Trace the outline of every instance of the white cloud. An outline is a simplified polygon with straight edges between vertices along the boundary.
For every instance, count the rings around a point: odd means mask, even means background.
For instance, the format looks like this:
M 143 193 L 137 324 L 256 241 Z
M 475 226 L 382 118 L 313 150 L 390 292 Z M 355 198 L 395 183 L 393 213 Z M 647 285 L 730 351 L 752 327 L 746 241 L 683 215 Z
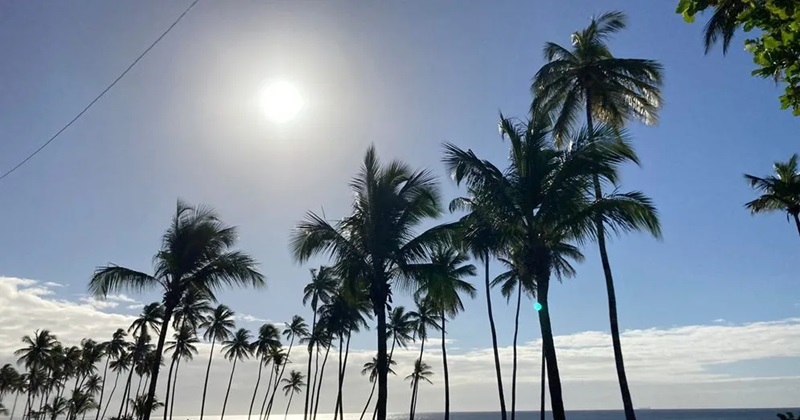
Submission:
M 719 318 L 717 319 L 715 319 L 711 322 L 716 323 L 725 323 L 726 321 L 725 319 Z
M 234 317 L 235 320 L 245 322 L 267 322 L 267 319 L 264 319 L 256 317 L 252 315 L 247 314 L 237 313 Z
M 143 308 L 144 306 L 144 304 L 135 304 L 131 305 L 128 305 L 127 308 L 133 310 L 138 310 Z
M 60 283 L 54 282 L 49 282 L 49 281 L 44 283 L 43 282 L 44 286 L 51 287 L 64 287 L 65 285 Z
M 800 392 L 800 379 L 796 370 L 783 376 L 758 377 L 724 372 L 726 364 L 777 358 L 800 358 L 800 318 L 737 324 L 714 324 L 624 331 L 622 338 L 628 376 L 637 405 L 657 407 L 770 406 L 791 406 Z M 0 277 L 0 363 L 13 361 L 12 352 L 19 347 L 20 337 L 42 327 L 51 330 L 66 345 L 75 345 L 83 338 L 107 339 L 118 328 L 127 328 L 133 316 L 101 312 L 98 303 L 61 301 L 41 292 L 39 284 L 31 280 Z M 620 406 L 610 338 L 606 333 L 588 331 L 556 337 L 559 364 L 564 386 L 565 402 L 570 409 L 616 408 Z M 491 349 L 457 350 L 458 336 L 447 340 L 454 411 L 491 410 L 498 406 Z M 199 355 L 180 367 L 176 415 L 189 416 L 197 414 L 210 344 L 198 344 Z M 533 341 L 519 346 L 519 409 L 535 409 L 539 377 L 540 341 Z M 360 412 L 372 385 L 360 373 L 361 366 L 373 357 L 375 350 L 354 348 L 349 355 L 345 386 L 345 411 Z M 395 350 L 397 376 L 390 378 L 389 411 L 404 412 L 407 408 L 410 388 L 404 380 L 419 352 L 419 346 Z M 419 402 L 419 411 L 440 411 L 443 394 L 440 341 L 433 339 L 426 344 L 424 358 L 434 371 L 434 385 L 424 385 Z M 254 360 L 237 364 L 228 410 L 233 415 L 246 413 L 259 367 Z M 231 366 L 220 354 L 216 345 L 206 413 L 218 414 Z M 333 348 L 329 357 L 322 394 L 321 411 L 330 411 L 334 404 L 338 349 Z M 287 373 L 294 368 L 305 373 L 307 357 L 304 346 L 294 346 Z M 510 346 L 500 349 L 508 401 L 510 397 Z M 243 322 L 268 322 L 256 317 L 240 313 Z M 281 412 L 287 402 L 279 392 L 275 403 Z M 122 306 L 123 298 L 103 303 Z M 296 403 L 291 412 L 302 411 L 302 403 Z

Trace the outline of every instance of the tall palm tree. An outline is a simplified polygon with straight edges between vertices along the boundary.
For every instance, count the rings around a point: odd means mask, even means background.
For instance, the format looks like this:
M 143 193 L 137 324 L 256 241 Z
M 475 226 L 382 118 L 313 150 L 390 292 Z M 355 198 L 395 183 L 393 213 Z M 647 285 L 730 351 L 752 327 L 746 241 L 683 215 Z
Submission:
M 298 224 L 292 235 L 291 248 L 296 259 L 302 263 L 317 254 L 329 254 L 335 262 L 334 269 L 340 278 L 353 279 L 362 279 L 367 283 L 373 311 L 377 319 L 377 342 L 379 365 L 377 406 L 378 410 L 377 420 L 386 420 L 388 362 L 387 355 L 386 308 L 390 300 L 392 283 L 404 275 L 408 264 L 421 260 L 429 244 L 440 240 L 440 229 L 434 229 L 418 234 L 414 231 L 426 220 L 438 217 L 441 213 L 438 187 L 433 174 L 427 171 L 414 171 L 404 163 L 397 161 L 385 165 L 380 162 L 374 149 L 370 147 L 367 151 L 361 171 L 350 183 L 354 196 L 352 214 L 332 224 L 314 213 L 309 213 L 306 220 Z
M 439 312 L 432 302 L 427 299 L 421 299 L 417 295 L 415 300 L 417 307 L 416 311 L 411 311 L 409 314 L 414 326 L 414 336 L 421 342 L 419 355 L 417 361 L 422 361 L 426 341 L 428 337 L 428 329 L 441 330 Z M 418 389 L 418 383 L 412 383 L 412 392 L 410 406 L 410 415 L 409 420 L 414 420 L 414 415 L 416 408 Z
M 35 330 L 33 336 L 26 335 L 22 337 L 22 342 L 26 346 L 15 351 L 14 355 L 19 357 L 17 363 L 23 364 L 28 371 L 29 383 L 27 393 L 26 412 L 25 416 L 29 418 L 33 409 L 33 399 L 36 388 L 36 382 L 32 380 L 39 369 L 46 364 L 48 359 L 52 355 L 53 350 L 57 343 L 57 338 L 47 330 Z
M 556 139 L 563 139 L 574 126 L 581 110 L 585 111 L 589 145 L 593 144 L 595 139 L 594 120 L 619 128 L 630 120 L 638 120 L 648 124 L 656 124 L 657 113 L 661 105 L 662 66 L 654 60 L 619 58 L 613 56 L 607 44 L 608 38 L 626 27 L 626 16 L 621 12 L 607 12 L 592 20 L 586 28 L 572 34 L 572 48 L 568 49 L 554 43 L 547 43 L 543 51 L 548 62 L 536 73 L 531 90 L 541 101 L 544 110 L 552 110 L 556 116 L 554 131 Z M 631 420 L 636 419 L 625 370 L 620 339 L 613 277 L 606 245 L 606 228 L 603 224 L 603 216 L 598 216 L 596 222 L 596 235 L 606 284 L 610 325 L 617 373 L 626 419 Z M 634 230 L 648 230 L 655 236 L 661 235 L 654 210 L 648 218 L 652 223 L 644 223 L 633 226 Z M 594 197 L 599 201 L 603 194 L 599 175 L 594 177 Z
M 321 303 L 325 304 L 330 302 L 331 297 L 335 292 L 338 283 L 334 273 L 330 267 L 320 266 L 319 270 L 315 269 L 310 270 L 312 281 L 304 287 L 303 306 L 310 302 L 312 311 L 312 322 L 310 330 L 312 332 L 316 330 L 316 326 L 319 304 Z M 308 339 L 307 344 L 308 360 L 307 364 L 306 383 L 306 389 L 304 413 L 304 420 L 307 420 L 309 412 L 309 402 L 312 395 L 310 391 L 311 385 L 311 375 L 312 353 L 315 344 L 314 340 Z
M 302 392 L 302 388 L 305 384 L 303 375 L 298 371 L 292 370 L 289 377 L 282 380 L 282 382 L 284 385 L 282 389 L 284 392 L 285 396 L 289 396 L 289 398 L 285 414 L 285 420 L 288 416 L 288 413 L 294 394 L 300 393 Z
M 315 398 L 311 415 L 311 420 L 315 420 L 318 412 L 322 385 L 324 377 L 324 373 L 331 347 L 333 346 L 334 336 L 329 326 L 331 323 L 329 319 L 323 316 L 317 321 L 317 331 L 312 335 L 317 347 L 317 354 L 315 360 L 314 382 L 315 388 L 314 390 Z M 323 349 L 325 350 L 321 366 L 319 363 L 319 354 Z
M 234 376 L 236 365 L 238 360 L 247 359 L 253 354 L 253 343 L 251 343 L 251 333 L 243 328 L 239 328 L 230 340 L 223 341 L 222 345 L 225 352 L 225 357 L 229 360 L 233 362 L 230 376 L 221 414 L 220 419 L 223 420 L 232 383 Z
M 24 389 L 22 381 L 22 377 L 14 367 L 10 364 L 5 364 L 0 370 L 0 398 L 10 394 L 14 394 L 14 401 L 12 405 L 11 414 L 12 420 L 19 395 Z
M 373 385 L 367 401 L 363 410 L 360 417 L 360 420 L 363 420 L 365 414 L 369 406 L 374 395 L 375 387 L 374 385 L 376 381 L 378 372 L 377 366 L 377 358 L 375 355 L 370 362 L 366 362 L 363 366 L 361 373 L 363 375 L 368 375 L 369 380 Z M 389 361 L 389 374 L 397 375 L 391 367 L 391 366 L 396 365 L 396 362 L 390 358 Z
M 115 374 L 115 380 L 114 385 L 109 395 L 106 405 L 103 409 L 102 415 L 99 417 L 105 418 L 107 410 L 116 390 L 120 374 L 126 372 L 131 366 L 132 358 L 130 353 L 125 350 L 129 346 L 126 344 L 118 354 L 115 355 L 115 359 L 108 365 Z M 123 405 L 124 403 L 124 396 L 123 398 Z
M 404 379 L 411 381 L 411 385 L 412 389 L 417 389 L 420 381 L 424 381 L 432 384 L 430 377 L 434 374 L 431 370 L 429 365 L 420 359 L 416 359 L 413 372 Z M 416 406 L 412 405 L 410 414 L 410 418 L 413 419 L 414 417 Z
M 277 383 L 277 377 L 284 364 L 287 362 L 286 357 L 286 353 L 281 345 L 276 346 L 269 347 L 269 354 L 267 358 L 272 364 L 270 371 L 270 374 L 267 385 L 267 391 L 263 400 L 259 419 L 264 420 L 268 420 L 268 411 L 266 407 L 267 397 L 270 396 L 270 389 L 271 391 L 274 378 Z
M 308 327 L 303 318 L 297 315 L 295 315 L 287 325 L 282 334 L 289 340 L 289 346 L 285 356 L 284 362 L 281 366 L 280 371 L 276 378 L 273 390 L 267 408 L 267 417 L 269 417 L 278 388 L 279 384 L 282 380 L 285 369 L 290 359 L 289 359 L 295 338 L 304 339 L 308 334 Z
M 235 327 L 235 314 L 231 309 L 220 303 L 212 312 L 199 326 L 205 330 L 203 337 L 205 341 L 211 341 L 211 346 L 204 383 L 201 406 L 200 420 L 203 419 L 210 370 L 214 352 L 214 346 L 217 341 L 223 341 L 231 339 L 233 335 L 233 330 Z
M 757 214 L 778 211 L 787 212 L 787 220 L 790 215 L 795 223 L 798 232 L 800 235 L 800 172 L 798 172 L 798 155 L 794 154 L 787 162 L 774 162 L 774 174 L 761 178 L 745 173 L 745 177 L 751 187 L 762 194 L 757 198 L 744 205 L 752 214 Z
M 184 323 L 174 334 L 174 340 L 167 342 L 166 350 L 172 353 L 172 360 L 170 364 L 167 381 L 167 387 L 165 399 L 164 420 L 168 419 L 168 413 L 171 420 L 174 408 L 174 404 L 177 387 L 177 381 L 179 365 L 181 360 L 192 360 L 194 355 L 198 353 L 196 345 L 199 341 L 196 336 L 194 328 L 188 323 Z M 172 390 L 172 398 L 170 401 L 170 390 Z M 173 378 L 173 367 L 175 371 L 174 381 Z
M 98 403 L 98 407 L 95 420 L 99 420 L 101 412 L 101 408 L 105 408 L 103 401 L 108 369 L 112 361 L 117 359 L 127 346 L 125 339 L 127 335 L 124 329 L 119 328 L 113 334 L 111 340 L 107 341 L 102 344 L 106 360 L 103 375 L 102 385 L 100 389 L 100 394 L 97 403 Z M 117 373 L 113 390 L 116 389 L 117 382 L 116 381 L 119 376 Z M 111 396 L 110 394 L 109 401 Z
M 162 247 L 154 257 L 154 275 L 114 265 L 97 268 L 89 284 L 89 291 L 96 296 L 104 297 L 109 293 L 122 290 L 140 291 L 160 288 L 163 292 L 164 315 L 163 324 L 168 325 L 176 308 L 188 290 L 193 289 L 210 300 L 215 301 L 214 292 L 230 286 L 246 286 L 261 287 L 265 285 L 264 278 L 256 269 L 256 263 L 250 256 L 240 251 L 231 251 L 238 237 L 235 228 L 224 225 L 214 211 L 205 207 L 193 207 L 179 201 L 170 226 L 162 237 Z M 156 391 L 160 363 L 156 363 L 151 374 L 147 400 L 142 420 L 150 420 L 151 404 Z M 161 355 L 166 341 L 167 328 L 161 328 L 155 354 Z
M 258 336 L 253 344 L 256 358 L 259 360 L 259 366 L 256 383 L 248 412 L 248 420 L 250 419 L 261 379 L 263 369 L 271 359 L 270 354 L 270 349 L 281 346 L 280 337 L 280 333 L 277 327 L 270 323 L 262 325 L 259 329 Z M 270 383 L 268 383 L 265 395 L 264 402 L 266 402 L 269 393 Z M 260 413 L 264 410 L 263 404 Z
M 144 306 L 140 314 L 131 324 L 128 329 L 128 332 L 137 337 L 142 334 L 149 335 L 152 330 L 159 335 L 164 318 L 164 306 L 158 302 L 153 302 Z
M 598 199 L 589 196 L 595 175 L 607 182 L 617 181 L 617 164 L 631 159 L 632 151 L 624 142 L 605 141 L 568 151 L 557 150 L 549 141 L 550 127 L 548 116 L 537 112 L 529 121 L 517 123 L 501 116 L 500 126 L 503 137 L 509 140 L 511 151 L 508 167 L 503 171 L 490 162 L 479 158 L 471 151 L 464 151 L 451 144 L 446 145 L 444 162 L 458 184 L 466 184 L 470 197 L 454 203 L 468 210 L 477 208 L 491 216 L 492 223 L 509 239 L 504 255 L 514 266 L 524 284 L 536 284 L 538 302 L 542 305 L 539 319 L 546 356 L 548 377 L 554 420 L 565 420 L 561 386 L 549 310 L 548 294 L 551 278 L 575 274 L 569 260 L 581 260 L 583 256 L 575 245 L 596 235 L 595 222 L 599 218 L 611 229 L 622 232 L 634 229 L 642 225 L 658 226 L 654 208 L 648 198 L 637 192 L 608 194 Z M 578 143 L 585 141 L 586 132 L 574 139 Z M 613 129 L 603 134 L 613 137 Z
M 446 346 L 446 321 L 448 316 L 452 318 L 465 309 L 460 294 L 474 298 L 477 290 L 464 278 L 477 275 L 475 265 L 468 264 L 469 259 L 467 255 L 450 248 L 442 247 L 435 247 L 432 251 L 429 262 L 425 263 L 425 267 L 420 267 L 420 271 L 426 272 L 421 277 L 417 296 L 429 303 L 434 311 L 438 311 L 438 317 L 440 321 L 442 357 L 445 394 L 445 407 L 444 420 L 450 420 L 450 399 L 449 376 Z
M 516 304 L 514 330 L 512 344 L 512 388 L 511 419 L 514 420 L 516 411 L 516 391 L 518 362 L 517 351 L 520 309 L 523 294 L 531 297 L 535 294 L 536 283 L 523 283 L 524 279 L 529 282 L 533 280 L 532 278 L 523 278 L 516 269 L 516 265 L 511 261 L 500 257 L 500 261 L 506 265 L 509 270 L 497 276 L 491 283 L 491 287 L 500 287 L 502 296 L 503 295 L 509 303 L 511 299 L 516 293 Z
M 493 314 L 490 281 L 490 261 L 492 256 L 497 254 L 502 247 L 503 237 L 493 226 L 488 215 L 482 213 L 479 208 L 474 208 L 472 212 L 461 218 L 456 226 L 456 243 L 484 265 L 484 287 L 491 337 L 501 416 L 501 420 L 507 420 L 507 415 L 497 336 L 496 327 Z M 457 210 L 459 199 L 451 207 L 451 211 Z

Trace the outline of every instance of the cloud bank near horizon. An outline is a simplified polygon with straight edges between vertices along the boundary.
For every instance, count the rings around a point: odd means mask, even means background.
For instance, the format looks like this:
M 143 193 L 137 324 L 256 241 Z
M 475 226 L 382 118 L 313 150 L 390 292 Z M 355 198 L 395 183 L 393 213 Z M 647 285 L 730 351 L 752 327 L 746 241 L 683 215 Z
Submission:
M 636 405 L 665 408 L 758 407 L 796 406 L 800 385 L 800 317 L 735 325 L 713 320 L 710 324 L 624 331 L 622 339 L 628 376 Z M 49 329 L 66 345 L 78 344 L 84 336 L 106 341 L 117 328 L 126 328 L 135 317 L 112 312 L 123 308 L 136 309 L 141 303 L 128 295 L 114 295 L 102 301 L 86 297 L 70 300 L 58 296 L 57 285 L 19 278 L 0 276 L 0 363 L 14 363 L 13 351 L 20 347 L 20 338 L 38 329 Z M 610 337 L 606 332 L 586 331 L 556 337 L 559 365 L 563 381 L 565 404 L 571 409 L 612 409 L 620 407 Z M 461 349 L 457 337 L 448 337 L 448 351 L 453 411 L 483 411 L 497 409 L 497 392 L 491 348 Z M 181 365 L 175 414 L 197 415 L 210 345 L 201 343 L 194 361 Z M 532 341 L 519 345 L 518 410 L 537 409 L 538 403 L 541 341 Z M 363 365 L 373 357 L 374 349 L 351 349 L 345 379 L 345 411 L 361 413 L 372 385 L 359 373 Z M 404 380 L 419 352 L 419 345 L 395 351 L 397 376 L 390 378 L 389 411 L 406 412 L 410 395 L 408 383 Z M 259 365 L 250 360 L 238 364 L 226 413 L 245 414 L 250 405 Z M 441 379 L 441 340 L 432 339 L 426 344 L 424 358 L 434 370 L 434 385 L 423 385 L 418 411 L 441 411 L 443 390 Z M 231 366 L 218 352 L 214 356 L 207 408 L 209 414 L 219 414 Z M 332 410 L 335 402 L 338 349 L 334 347 L 330 354 L 322 392 L 321 411 Z M 509 346 L 500 348 L 507 401 L 510 401 L 511 357 L 513 349 Z M 297 369 L 305 374 L 307 355 L 305 348 L 297 346 L 292 349 L 290 370 Z M 241 313 L 237 320 L 254 329 L 266 318 Z M 279 391 L 273 412 L 284 412 L 286 400 Z M 301 414 L 304 399 L 295 396 L 291 412 Z M 268 372 L 264 372 L 256 406 L 262 397 Z M 115 397 L 110 407 L 118 406 L 119 400 Z M 115 378 L 109 374 L 109 387 Z

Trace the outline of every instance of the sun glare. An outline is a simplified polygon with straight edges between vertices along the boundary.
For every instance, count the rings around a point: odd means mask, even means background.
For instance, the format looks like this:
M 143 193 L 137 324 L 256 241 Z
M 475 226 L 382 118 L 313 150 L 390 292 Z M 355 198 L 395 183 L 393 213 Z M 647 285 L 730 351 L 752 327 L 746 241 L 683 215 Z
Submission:
M 297 116 L 304 104 L 302 96 L 296 87 L 290 83 L 285 81 L 278 81 L 270 84 L 264 89 L 261 95 L 261 105 L 267 117 L 271 120 L 277 123 L 285 123 Z

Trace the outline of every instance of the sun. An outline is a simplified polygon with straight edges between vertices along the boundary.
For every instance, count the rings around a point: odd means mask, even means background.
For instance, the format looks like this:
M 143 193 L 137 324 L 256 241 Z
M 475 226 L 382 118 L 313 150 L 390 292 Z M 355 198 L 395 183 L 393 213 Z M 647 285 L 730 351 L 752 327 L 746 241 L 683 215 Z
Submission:
M 298 89 L 292 84 L 286 81 L 277 81 L 270 84 L 262 91 L 260 101 L 265 114 L 271 120 L 277 123 L 284 123 L 289 121 L 296 117 L 303 107 L 304 103 L 302 96 Z

